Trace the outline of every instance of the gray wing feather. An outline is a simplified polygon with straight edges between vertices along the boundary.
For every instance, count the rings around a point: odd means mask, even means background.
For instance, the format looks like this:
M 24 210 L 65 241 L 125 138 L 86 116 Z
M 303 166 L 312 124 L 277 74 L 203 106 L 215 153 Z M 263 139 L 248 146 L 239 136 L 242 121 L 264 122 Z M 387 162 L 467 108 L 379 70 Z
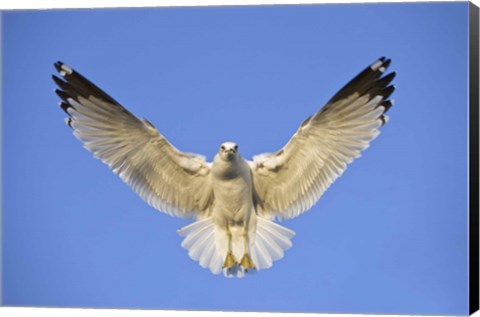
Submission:
M 382 77 L 391 61 L 382 57 L 358 75 L 337 93 L 320 111 L 306 119 L 286 145 L 276 153 L 268 153 L 255 156 L 250 164 L 252 171 L 259 212 L 267 216 L 276 216 L 280 218 L 292 218 L 299 215 L 313 206 L 328 188 L 345 170 L 348 164 L 361 155 L 361 151 L 365 150 L 373 139 L 379 135 L 379 129 L 388 119 L 384 113 L 392 106 L 393 102 L 388 99 L 395 87 L 389 85 L 395 76 L 395 72 Z
M 85 147 L 106 164 L 142 198 L 153 207 L 174 216 L 183 217 L 194 217 L 206 211 L 211 203 L 212 195 L 210 172 L 210 167 L 203 156 L 180 152 L 162 136 L 152 124 L 145 119 L 139 119 L 84 77 L 63 63 L 59 62 L 54 65 L 64 79 L 52 76 L 60 89 L 55 91 L 63 101 L 60 105 L 69 116 L 67 123 L 73 130 L 73 134 L 83 143 Z

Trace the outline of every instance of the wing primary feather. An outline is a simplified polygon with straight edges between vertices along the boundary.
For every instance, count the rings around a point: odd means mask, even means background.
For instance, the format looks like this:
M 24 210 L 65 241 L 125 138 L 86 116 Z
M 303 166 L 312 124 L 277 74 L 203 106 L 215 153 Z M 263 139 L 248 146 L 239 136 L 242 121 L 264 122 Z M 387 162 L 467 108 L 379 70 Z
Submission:
M 362 88 L 368 85 L 368 83 L 380 77 L 390 64 L 390 59 L 386 60 L 383 56 L 370 66 L 366 68 L 349 82 L 332 97 L 327 103 L 327 105 L 334 103 L 356 92 L 361 93 Z M 379 66 L 372 67 L 377 64 Z M 380 70 L 383 69 L 383 71 Z
M 382 90 L 383 91 L 379 94 L 384 98 L 382 99 L 386 99 L 390 97 L 390 95 L 394 92 L 395 88 L 395 86 L 393 85 L 391 85 Z
M 385 67 L 383 68 L 386 69 L 390 66 L 391 62 L 391 59 L 388 59 L 384 60 L 384 61 L 381 67 Z
M 67 65 L 61 62 L 56 62 L 54 65 L 57 70 L 67 82 L 69 82 L 76 86 L 79 90 L 87 96 L 93 95 L 97 96 L 106 101 L 118 106 L 120 105 L 118 102 L 94 84 L 79 73 L 75 71 Z
M 56 89 L 55 92 L 60 98 L 66 102 L 68 102 L 68 100 L 70 97 L 67 93 L 61 90 Z
M 71 114 L 68 111 L 69 108 L 76 109 L 71 105 L 69 104 L 64 102 L 60 102 L 60 104 L 59 104 L 62 109 L 66 113 L 69 115 Z
M 182 217 L 194 217 L 203 212 L 208 212 L 212 202 L 212 190 L 210 176 L 210 166 L 202 156 L 184 153 L 178 150 L 165 139 L 146 119 L 140 120 L 103 91 L 73 69 L 61 62 L 57 62 L 53 65 L 62 77 L 51 76 L 58 88 L 54 91 L 62 101 L 59 105 L 69 116 L 65 121 L 73 130 L 74 136 L 81 141 L 86 149 L 92 152 L 94 156 L 106 164 L 143 199 L 150 205 L 170 215 Z
M 396 72 L 392 72 L 388 74 L 381 78 L 376 81 L 375 85 L 382 86 L 380 87 L 385 87 L 393 81 L 393 80 L 396 76 Z
M 395 72 L 385 73 L 391 62 L 389 58 L 381 57 L 348 82 L 327 104 L 311 117 L 307 118 L 285 146 L 274 154 L 270 153 L 261 154 L 254 157 L 253 170 L 255 189 L 260 200 L 263 204 L 263 215 L 274 216 L 278 219 L 294 217 L 309 209 L 344 171 L 353 160 L 361 156 L 362 151 L 370 146 L 370 142 L 380 134 L 379 128 L 389 120 L 385 114 L 393 104 L 393 100 L 387 100 L 394 91 L 396 86 L 390 84 L 396 76 Z
M 394 100 L 385 100 L 383 101 L 376 107 L 383 106 L 385 110 L 384 111 L 385 114 L 391 107 L 394 103 Z
M 72 126 L 72 120 L 73 122 L 72 118 L 65 118 L 65 122 L 70 128 L 74 128 Z
M 57 85 L 63 90 L 68 90 L 70 87 L 67 83 L 55 75 L 52 75 L 52 78 Z

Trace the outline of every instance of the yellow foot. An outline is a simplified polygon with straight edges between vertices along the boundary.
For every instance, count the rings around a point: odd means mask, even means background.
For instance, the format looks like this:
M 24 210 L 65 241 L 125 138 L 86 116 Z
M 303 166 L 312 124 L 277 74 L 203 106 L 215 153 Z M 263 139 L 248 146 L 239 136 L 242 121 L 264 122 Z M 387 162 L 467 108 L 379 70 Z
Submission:
M 237 262 L 236 258 L 234 256 L 231 251 L 229 251 L 226 256 L 223 266 L 223 268 L 227 268 L 229 269 L 233 267 Z
M 245 270 L 254 269 L 255 269 L 255 265 L 253 261 L 248 254 L 249 253 L 245 253 L 240 262 L 240 264 Z

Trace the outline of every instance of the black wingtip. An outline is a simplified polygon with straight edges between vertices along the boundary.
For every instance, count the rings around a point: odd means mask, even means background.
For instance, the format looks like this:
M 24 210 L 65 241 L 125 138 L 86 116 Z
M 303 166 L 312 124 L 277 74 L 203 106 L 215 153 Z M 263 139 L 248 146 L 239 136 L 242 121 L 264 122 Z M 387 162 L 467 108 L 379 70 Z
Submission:
M 393 72 L 386 75 L 378 80 L 377 79 L 377 84 L 384 87 L 391 83 L 395 77 L 397 73 Z
M 379 119 L 382 121 L 382 126 L 386 124 L 387 122 L 385 115 L 381 115 Z
M 56 88 L 55 92 L 62 100 L 67 101 L 68 97 L 69 98 L 68 94 L 61 90 L 57 89 Z
M 69 108 L 73 108 L 74 109 L 71 105 L 67 103 L 62 102 L 61 101 L 60 106 L 63 110 L 66 113 L 70 115 L 71 114 L 67 111 Z
M 62 68 L 62 65 L 64 65 L 64 63 L 60 61 L 58 61 L 54 63 L 54 66 L 58 72 L 60 72 Z
M 52 78 L 53 80 L 61 90 L 70 94 L 71 94 L 75 91 L 69 83 L 54 75 L 52 75 Z
M 392 72 L 385 76 L 385 77 L 389 76 L 393 76 L 392 77 L 393 80 L 396 76 L 398 74 L 394 71 Z
M 379 105 L 382 106 L 383 106 L 385 110 L 384 111 L 385 114 L 392 106 L 394 102 L 392 101 L 394 100 L 386 100 L 384 101 Z
M 64 63 L 59 61 L 57 61 L 54 65 L 56 69 L 61 76 L 65 78 L 73 74 L 74 72 L 74 70 Z
M 385 98 L 383 99 L 386 99 L 394 92 L 395 88 L 395 86 L 393 85 L 391 85 L 387 87 L 382 91 L 381 95 Z
M 383 61 L 383 65 L 382 66 L 386 69 L 388 68 L 391 63 L 391 59 L 385 59 L 387 60 Z
M 61 79 L 55 75 L 52 75 L 52 78 L 55 83 L 59 86 L 61 87 L 65 82 Z
M 72 128 L 72 118 L 66 118 L 65 121 L 66 124 L 71 128 Z
M 392 61 L 384 56 L 382 56 L 376 60 L 351 80 L 330 99 L 327 104 L 331 104 L 354 93 L 364 94 L 373 90 L 376 92 L 380 89 L 384 87 L 389 84 L 389 79 L 393 79 L 394 75 L 387 75 L 385 80 L 381 81 L 382 79 L 381 77 Z

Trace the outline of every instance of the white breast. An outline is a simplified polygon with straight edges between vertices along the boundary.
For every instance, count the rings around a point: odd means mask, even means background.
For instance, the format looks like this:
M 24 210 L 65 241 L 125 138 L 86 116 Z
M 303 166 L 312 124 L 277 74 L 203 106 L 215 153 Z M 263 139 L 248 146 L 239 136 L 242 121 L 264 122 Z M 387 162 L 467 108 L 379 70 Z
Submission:
M 251 175 L 249 167 L 246 161 L 239 157 L 231 161 L 225 161 L 217 157 L 216 157 L 212 165 L 212 184 L 215 200 L 215 204 L 214 213 L 221 213 L 227 216 L 230 214 L 236 214 L 240 212 L 245 213 L 249 212 L 253 206 L 252 183 Z

